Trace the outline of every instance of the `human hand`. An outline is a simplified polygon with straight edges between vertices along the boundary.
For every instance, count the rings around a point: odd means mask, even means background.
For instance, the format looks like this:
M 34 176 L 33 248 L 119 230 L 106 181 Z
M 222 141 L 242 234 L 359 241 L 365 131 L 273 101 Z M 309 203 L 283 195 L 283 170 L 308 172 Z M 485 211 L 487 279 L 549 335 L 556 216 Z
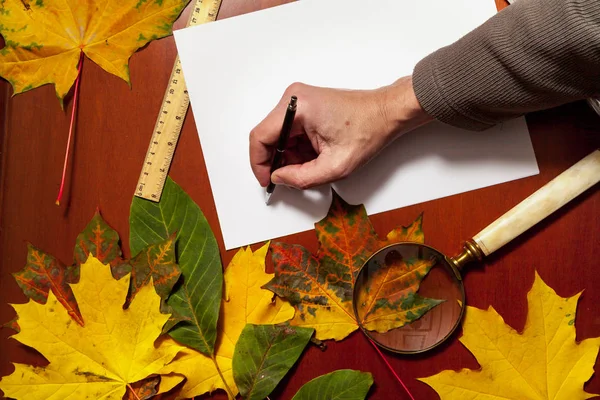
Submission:
M 304 189 L 342 179 L 367 162 L 396 137 L 432 120 L 421 107 L 413 91 L 411 77 L 405 77 L 388 86 L 373 90 L 345 90 L 317 87 L 296 83 L 288 87 L 277 106 L 250 133 L 250 160 L 252 169 L 261 186 L 268 186 L 270 177 L 274 183 Z M 278 169 L 270 176 L 271 159 L 276 146 L 287 105 L 292 94 L 298 97 L 297 111 L 285 155 L 286 165 Z

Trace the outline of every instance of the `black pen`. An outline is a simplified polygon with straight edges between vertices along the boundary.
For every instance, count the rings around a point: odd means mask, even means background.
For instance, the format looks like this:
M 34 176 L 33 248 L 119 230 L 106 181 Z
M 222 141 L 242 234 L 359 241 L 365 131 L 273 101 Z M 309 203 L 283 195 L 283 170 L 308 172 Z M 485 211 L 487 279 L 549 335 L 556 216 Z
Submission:
M 287 108 L 275 153 L 272 162 L 270 172 L 271 174 L 277 169 L 281 167 L 283 162 L 283 157 L 287 144 L 288 139 L 291 131 L 296 111 L 297 98 L 296 96 L 292 96 Z M 269 200 L 274 190 L 276 185 L 270 180 L 269 184 L 266 189 L 266 204 L 269 205 Z

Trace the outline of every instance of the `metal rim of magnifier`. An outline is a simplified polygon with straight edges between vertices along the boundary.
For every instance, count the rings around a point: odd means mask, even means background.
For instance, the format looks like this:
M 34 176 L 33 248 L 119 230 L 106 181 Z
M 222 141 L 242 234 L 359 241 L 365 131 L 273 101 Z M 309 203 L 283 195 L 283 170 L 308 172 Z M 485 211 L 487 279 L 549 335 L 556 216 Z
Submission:
M 369 331 L 361 324 L 358 312 L 356 297 L 357 292 L 356 287 L 356 283 L 353 292 L 353 307 L 356 320 L 358 325 L 364 334 L 372 341 L 382 348 L 391 352 L 398 354 L 420 354 L 426 352 L 435 348 L 446 342 L 448 338 L 452 336 L 455 331 L 459 327 L 464 316 L 466 305 L 466 296 L 463 283 L 460 272 L 450 260 L 440 251 L 428 245 L 414 242 L 400 242 L 385 246 L 373 253 L 362 265 L 357 275 L 356 282 L 360 275 L 371 259 L 383 252 L 391 248 L 398 247 L 404 245 L 415 245 L 428 248 L 441 257 L 439 262 L 444 262 L 448 268 L 449 266 L 453 273 L 453 278 L 460 287 L 461 302 L 460 313 L 454 325 L 444 337 L 427 348 L 416 350 L 400 350 L 392 348 L 381 343 L 371 335 Z
M 599 116 L 600 114 L 600 99 L 596 98 L 590 98 L 589 100 L 588 98 L 588 103 L 595 111 Z

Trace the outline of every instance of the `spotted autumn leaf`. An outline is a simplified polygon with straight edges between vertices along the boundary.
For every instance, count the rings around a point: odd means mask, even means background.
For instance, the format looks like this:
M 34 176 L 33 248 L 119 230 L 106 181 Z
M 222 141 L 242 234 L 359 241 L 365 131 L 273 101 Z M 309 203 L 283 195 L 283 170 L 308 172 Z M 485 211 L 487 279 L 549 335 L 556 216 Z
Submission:
M 149 244 L 144 248 L 133 258 L 129 262 L 131 266 L 131 281 L 130 290 L 124 307 L 127 307 L 140 289 L 152 280 L 158 295 L 161 297 L 161 312 L 171 315 L 168 321 L 163 328 L 163 332 L 167 332 L 180 322 L 189 320 L 189 318 L 182 315 L 175 310 L 167 302 L 173 288 L 181 276 L 181 268 L 176 264 L 175 237 L 175 233 L 167 239 L 153 244 Z
M 148 245 L 130 261 L 132 267 L 130 293 L 128 297 L 128 302 L 132 300 L 140 289 L 148 283 L 152 278 L 157 292 L 162 299 L 166 299 L 180 276 L 181 272 L 175 261 L 175 234 L 170 237 L 158 243 Z
M 127 390 L 123 400 L 145 400 L 149 399 L 153 397 L 157 394 L 157 388 L 160 381 L 160 376 L 156 376 L 154 377 L 148 378 L 130 385 L 130 390 Z
M 355 299 L 357 311 L 362 326 L 368 330 L 383 333 L 418 319 L 428 311 L 443 301 L 422 297 L 417 293 L 420 283 L 437 261 L 431 259 L 422 259 L 418 258 L 404 259 L 396 251 L 390 251 L 383 260 L 374 259 L 374 264 L 369 269 L 369 278 L 361 289 Z
M 380 239 L 369 220 L 363 205 L 350 205 L 334 192 L 331 206 L 326 217 L 315 224 L 319 246 L 316 256 L 301 246 L 278 243 L 272 243 L 272 257 L 275 268 L 275 276 L 265 287 L 282 297 L 287 298 L 297 309 L 292 325 L 310 327 L 316 329 L 316 338 L 320 340 L 332 339 L 341 340 L 357 329 L 359 325 L 354 313 L 353 304 L 354 282 L 361 267 L 374 252 L 389 244 L 406 241 L 424 243 L 421 215 L 409 226 L 395 229 L 384 239 Z M 381 287 L 371 290 L 387 296 L 376 296 L 370 300 L 365 298 L 365 306 L 372 309 L 364 309 L 362 314 L 368 317 L 362 324 L 373 330 L 384 331 L 402 326 L 418 318 L 440 302 L 436 300 L 423 298 L 416 295 L 420 281 L 433 265 L 418 263 L 404 263 L 401 279 L 391 274 L 383 275 L 375 283 Z
M 29 244 L 26 265 L 21 271 L 12 274 L 16 281 L 27 297 L 41 304 L 46 303 L 50 291 L 52 291 L 58 300 L 64 307 L 70 316 L 81 325 L 83 325 L 83 321 L 80 314 L 79 309 L 72 292 L 70 284 L 75 283 L 79 280 L 79 270 L 78 266 L 66 266 L 54 257 Z
M 6 45 L 0 52 L 0 75 L 10 82 L 16 94 L 47 84 L 55 84 L 56 94 L 61 101 L 70 89 L 78 74 L 77 67 L 82 53 L 105 70 L 129 82 L 129 58 L 136 51 L 151 41 L 171 34 L 173 24 L 189 0 L 123 0 L 116 2 L 95 0 L 0 0 L 0 34 L 4 37 Z
M 104 263 L 110 264 L 112 273 L 115 278 L 119 279 L 127 274 L 131 271 L 131 266 L 122 257 L 122 252 L 119 244 L 120 240 L 118 233 L 107 224 L 100 214 L 98 209 L 92 219 L 84 229 L 77 237 L 74 249 L 74 261 L 76 265 L 80 265 L 86 262 L 90 253 L 94 255 L 98 260 Z

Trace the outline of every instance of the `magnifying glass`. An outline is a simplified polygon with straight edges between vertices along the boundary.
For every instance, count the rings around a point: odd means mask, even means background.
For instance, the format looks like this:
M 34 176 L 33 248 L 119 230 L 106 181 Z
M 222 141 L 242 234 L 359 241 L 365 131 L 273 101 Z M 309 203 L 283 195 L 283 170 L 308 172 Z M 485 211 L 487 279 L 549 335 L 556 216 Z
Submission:
M 600 181 L 600 150 L 597 149 L 551 181 L 503 215 L 472 238 L 464 243 L 462 251 L 454 257 L 449 257 L 432 247 L 422 244 L 407 242 L 390 245 L 379 250 L 364 263 L 356 278 L 353 299 L 355 316 L 363 332 L 377 345 L 393 352 L 404 354 L 420 353 L 433 349 L 449 338 L 459 325 L 464 314 L 466 302 L 461 270 L 469 263 L 479 261 L 500 248 Z M 378 333 L 368 322 L 373 310 L 387 307 L 402 308 L 402 299 L 407 300 L 411 306 L 415 305 L 414 292 L 400 291 L 394 283 L 395 279 L 406 279 L 414 275 L 408 273 L 408 265 L 415 269 L 416 262 L 431 268 L 421 282 L 417 292 L 420 297 L 443 300 L 419 318 L 415 315 L 413 321 L 400 327 Z

